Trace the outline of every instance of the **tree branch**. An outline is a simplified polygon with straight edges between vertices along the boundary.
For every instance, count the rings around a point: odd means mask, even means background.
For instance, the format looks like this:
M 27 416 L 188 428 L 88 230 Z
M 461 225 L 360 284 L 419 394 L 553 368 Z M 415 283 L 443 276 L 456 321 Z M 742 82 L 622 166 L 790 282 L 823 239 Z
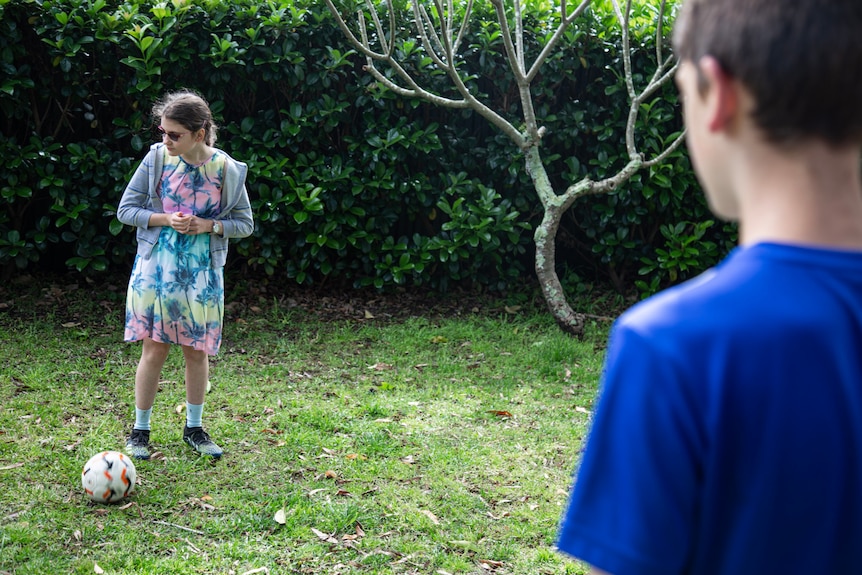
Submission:
M 519 84 L 526 79 L 523 69 L 517 65 L 518 59 L 518 53 L 514 43 L 502 0 L 491 0 L 492 5 L 494 6 L 500 28 L 501 35 L 509 64 L 515 78 L 515 81 Z
M 648 161 L 645 161 L 642 166 L 644 168 L 648 168 L 653 166 L 662 162 L 681 145 L 685 138 L 686 132 L 684 129 L 677 137 L 666 149 L 657 156 Z
M 643 165 L 643 159 L 638 150 L 635 138 L 635 129 L 641 104 L 674 76 L 679 64 L 671 55 L 663 61 L 659 59 L 656 63 L 656 69 L 651 79 L 639 94 L 635 89 L 631 62 L 629 22 L 632 0 L 627 0 L 625 12 L 621 10 L 619 0 L 611 0 L 618 20 L 622 27 L 623 61 L 626 86 L 630 101 L 630 107 L 626 125 L 625 141 L 628 155 L 631 161 L 636 161 Z M 671 146 L 649 162 L 658 163 L 658 158 L 663 159 L 679 146 L 680 137 Z M 660 44 L 663 13 L 667 3 L 662 0 L 660 12 L 657 19 L 657 25 L 659 29 L 657 40 Z M 657 57 L 662 58 L 661 48 L 657 48 Z M 674 62 L 669 70 L 670 62 Z
M 468 26 L 472 11 L 473 0 L 468 0 L 463 21 L 462 22 L 456 39 L 452 50 L 457 54 L 465 32 Z
M 337 10 L 331 0 L 323 0 L 335 19 L 337 24 L 350 43 L 366 57 L 381 60 L 386 60 L 388 56 L 382 53 L 377 53 L 371 50 L 369 46 L 362 42 L 355 36 Z M 361 11 L 359 12 L 360 28 L 363 32 L 365 29 L 364 22 L 364 18 Z
M 416 28 L 420 35 L 424 49 L 428 53 L 435 65 L 444 70 L 448 70 L 452 63 L 450 58 L 448 63 L 442 59 L 447 57 L 444 46 L 434 27 L 433 22 L 424 7 L 419 4 L 416 0 L 413 0 L 412 4 L 414 15 L 414 20 Z M 446 27 L 442 20 L 442 15 L 438 14 L 441 20 L 441 27 Z M 437 49 L 432 45 L 431 38 L 437 45 Z M 432 36 L 429 38 L 429 31 Z M 438 49 L 442 55 L 438 54 Z
M 566 0 L 561 0 L 561 22 L 554 34 L 535 60 L 526 76 L 527 81 L 531 83 L 535 77 L 548 56 L 556 47 L 569 25 L 582 14 L 589 5 L 592 0 L 583 0 L 577 9 L 570 16 L 566 17 Z

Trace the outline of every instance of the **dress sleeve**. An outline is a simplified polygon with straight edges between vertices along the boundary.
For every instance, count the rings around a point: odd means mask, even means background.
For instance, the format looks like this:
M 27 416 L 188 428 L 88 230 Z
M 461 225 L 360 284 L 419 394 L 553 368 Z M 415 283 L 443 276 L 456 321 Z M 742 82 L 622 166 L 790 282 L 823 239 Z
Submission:
M 626 325 L 617 324 L 611 337 L 600 399 L 582 463 L 577 473 L 570 502 L 561 524 L 558 549 L 612 574 L 665 575 L 684 572 L 695 539 L 699 486 L 702 482 L 702 457 L 705 441 L 699 400 L 685 369 L 685 350 L 652 334 L 644 334 Z

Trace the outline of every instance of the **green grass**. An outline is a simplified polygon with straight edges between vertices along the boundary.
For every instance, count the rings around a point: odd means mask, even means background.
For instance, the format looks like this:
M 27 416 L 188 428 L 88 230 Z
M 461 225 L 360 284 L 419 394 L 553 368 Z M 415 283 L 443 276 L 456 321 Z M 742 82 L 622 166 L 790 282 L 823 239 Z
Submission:
M 105 449 L 121 450 L 133 418 L 133 380 L 140 346 L 122 342 L 123 290 L 104 286 L 39 286 L 32 283 L 0 290 L 0 573 L 95 573 L 97 564 L 107 574 L 319 573 L 356 574 L 436 573 L 557 574 L 586 573 L 586 567 L 553 551 L 556 531 L 596 394 L 607 327 L 591 325 L 583 342 L 564 335 L 541 308 L 508 313 L 491 301 L 468 313 L 363 320 L 361 310 L 341 319 L 315 314 L 314 305 L 292 306 L 270 293 L 243 302 L 228 316 L 222 350 L 211 362 L 212 391 L 207 397 L 204 425 L 227 452 L 218 463 L 199 457 L 182 443 L 184 389 L 182 355 L 175 349 L 168 360 L 153 414 L 152 443 L 166 458 L 137 463 L 138 485 L 128 504 L 105 506 L 88 502 L 80 487 L 80 468 L 92 454 Z

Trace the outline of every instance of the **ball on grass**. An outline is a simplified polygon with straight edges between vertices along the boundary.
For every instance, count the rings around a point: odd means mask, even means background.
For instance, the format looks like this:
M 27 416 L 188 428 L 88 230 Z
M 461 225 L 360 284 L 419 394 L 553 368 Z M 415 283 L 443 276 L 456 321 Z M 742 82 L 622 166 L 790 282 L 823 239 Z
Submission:
M 99 503 L 115 503 L 129 496 L 135 490 L 136 469 L 130 457 L 116 451 L 103 451 L 90 458 L 84 466 L 81 478 L 83 488 L 88 497 L 92 500 Z

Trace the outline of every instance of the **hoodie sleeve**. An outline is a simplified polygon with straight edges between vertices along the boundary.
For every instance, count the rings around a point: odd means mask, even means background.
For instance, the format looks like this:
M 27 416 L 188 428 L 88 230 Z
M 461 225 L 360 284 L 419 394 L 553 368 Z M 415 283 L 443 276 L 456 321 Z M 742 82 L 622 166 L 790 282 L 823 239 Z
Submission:
M 144 229 L 148 229 L 150 217 L 156 212 L 153 208 L 150 196 L 150 189 L 151 173 L 154 167 L 154 152 L 151 148 L 134 173 L 123 193 L 117 212 L 117 219 L 124 224 Z
M 251 206 L 245 182 L 248 169 L 245 164 L 231 159 L 229 163 L 229 171 L 230 181 L 226 182 L 231 190 L 231 200 L 219 218 L 224 230 L 222 235 L 226 238 L 243 238 L 251 235 L 254 230 L 254 224 Z

